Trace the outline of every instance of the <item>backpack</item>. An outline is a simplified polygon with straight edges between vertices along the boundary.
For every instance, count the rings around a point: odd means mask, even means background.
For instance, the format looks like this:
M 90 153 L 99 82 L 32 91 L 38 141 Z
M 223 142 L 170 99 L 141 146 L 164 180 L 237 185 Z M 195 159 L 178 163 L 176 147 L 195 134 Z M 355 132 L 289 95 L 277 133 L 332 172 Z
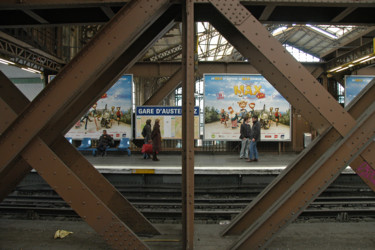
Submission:
M 142 136 L 145 137 L 146 137 L 147 133 L 146 131 L 146 127 L 145 125 L 142 131 Z

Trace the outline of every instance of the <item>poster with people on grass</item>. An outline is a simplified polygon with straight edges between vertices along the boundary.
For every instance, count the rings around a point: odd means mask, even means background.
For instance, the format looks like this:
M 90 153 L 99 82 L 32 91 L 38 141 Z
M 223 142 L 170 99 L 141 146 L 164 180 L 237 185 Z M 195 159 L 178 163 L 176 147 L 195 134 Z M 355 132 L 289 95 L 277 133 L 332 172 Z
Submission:
M 81 139 L 85 137 L 94 138 L 99 138 L 102 133 L 103 129 L 107 130 L 107 134 L 111 135 L 115 140 L 119 140 L 123 137 L 132 138 L 132 83 L 133 79 L 132 75 L 124 75 L 98 100 L 94 103 L 90 109 L 86 111 L 83 115 L 68 132 L 65 136 L 75 139 Z
M 261 125 L 261 141 L 291 141 L 291 109 L 290 105 L 287 101 L 264 77 L 260 75 L 240 74 L 236 75 L 232 74 L 204 74 L 204 84 L 205 88 L 204 95 L 204 118 L 205 122 L 204 127 L 204 140 L 239 140 L 240 130 L 240 126 L 244 121 L 245 117 L 251 117 L 256 114 Z

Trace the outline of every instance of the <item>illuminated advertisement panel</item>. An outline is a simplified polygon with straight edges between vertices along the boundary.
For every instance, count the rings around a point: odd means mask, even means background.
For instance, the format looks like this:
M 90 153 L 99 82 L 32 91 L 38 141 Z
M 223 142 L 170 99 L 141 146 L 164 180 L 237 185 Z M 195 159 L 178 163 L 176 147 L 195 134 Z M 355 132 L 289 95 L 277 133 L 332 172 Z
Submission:
M 155 119 L 160 119 L 160 123 L 161 137 L 164 139 L 182 139 L 182 107 L 168 106 L 137 106 L 136 109 L 136 139 L 143 139 L 142 132 L 147 120 L 151 118 L 151 129 L 154 125 Z M 194 139 L 199 139 L 199 107 L 194 107 Z
M 291 141 L 291 112 L 290 104 L 280 94 L 263 76 L 259 75 L 239 74 L 241 75 L 223 74 L 204 74 L 204 81 L 205 90 L 204 97 L 204 118 L 205 122 L 204 129 L 204 140 L 239 140 L 241 123 L 244 121 L 244 117 L 256 114 L 261 125 L 261 141 Z
M 94 138 L 99 138 L 104 128 L 115 140 L 119 140 L 123 137 L 132 138 L 132 83 L 133 79 L 132 75 L 124 75 L 83 115 L 69 131 L 65 136 L 75 139 L 81 139 L 85 137 Z
M 345 76 L 345 106 L 347 106 L 362 89 L 372 80 L 375 76 L 362 76 L 355 75 L 351 76 Z

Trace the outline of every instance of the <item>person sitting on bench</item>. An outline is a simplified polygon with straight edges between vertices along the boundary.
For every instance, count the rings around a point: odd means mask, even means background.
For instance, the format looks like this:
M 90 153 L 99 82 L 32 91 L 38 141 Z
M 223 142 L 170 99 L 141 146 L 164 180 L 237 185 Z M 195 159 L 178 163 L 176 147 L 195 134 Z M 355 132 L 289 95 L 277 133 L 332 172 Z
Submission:
M 113 138 L 109 135 L 108 135 L 106 130 L 103 130 L 103 134 L 100 137 L 98 143 L 97 149 L 99 154 L 101 154 L 103 157 L 106 153 L 107 148 L 108 148 L 114 144 Z

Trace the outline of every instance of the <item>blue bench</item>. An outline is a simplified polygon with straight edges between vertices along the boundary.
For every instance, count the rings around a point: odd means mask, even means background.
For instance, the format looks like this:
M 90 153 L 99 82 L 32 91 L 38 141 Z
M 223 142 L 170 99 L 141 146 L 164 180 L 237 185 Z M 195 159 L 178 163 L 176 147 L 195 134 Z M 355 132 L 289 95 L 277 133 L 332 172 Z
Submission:
M 129 157 L 131 154 L 131 152 L 129 148 L 130 144 L 130 142 L 129 138 L 121 138 L 119 145 L 117 148 L 113 147 L 114 148 L 107 148 L 106 152 L 112 152 L 110 151 L 114 152 L 121 151 L 119 152 L 126 151 L 127 151 Z
M 76 149 L 79 151 L 87 151 L 92 152 L 92 155 L 95 156 L 96 156 L 97 152 L 97 149 L 92 147 L 92 142 L 91 138 L 83 138 L 83 139 L 80 146 Z

